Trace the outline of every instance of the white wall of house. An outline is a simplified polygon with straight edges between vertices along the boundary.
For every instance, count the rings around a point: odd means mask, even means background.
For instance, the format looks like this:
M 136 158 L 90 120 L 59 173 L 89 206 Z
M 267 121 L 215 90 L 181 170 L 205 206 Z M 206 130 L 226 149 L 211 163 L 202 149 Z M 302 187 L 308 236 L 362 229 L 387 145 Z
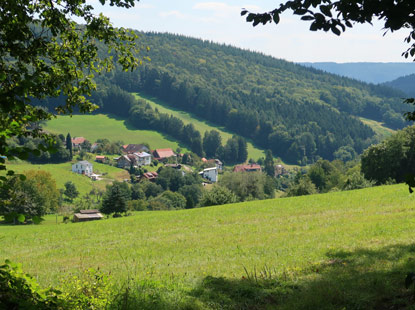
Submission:
M 217 182 L 218 178 L 218 168 L 216 167 L 212 167 L 214 168 L 207 168 L 203 170 L 203 178 L 205 178 L 211 181 L 212 182 Z
M 145 152 L 141 152 L 143 153 L 134 154 L 137 156 L 137 161 L 139 165 L 149 165 L 151 164 L 152 156 L 149 154 Z
M 93 165 L 90 163 L 86 161 L 80 161 L 82 162 L 78 162 L 72 165 L 72 172 L 80 174 L 88 175 L 88 176 L 92 174 L 93 172 Z

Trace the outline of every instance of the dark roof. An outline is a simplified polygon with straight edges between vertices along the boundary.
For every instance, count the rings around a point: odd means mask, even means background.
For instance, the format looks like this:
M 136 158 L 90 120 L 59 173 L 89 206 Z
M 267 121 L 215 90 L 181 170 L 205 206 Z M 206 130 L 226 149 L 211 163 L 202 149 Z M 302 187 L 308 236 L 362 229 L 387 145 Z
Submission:
M 87 214 L 100 213 L 99 210 L 95 209 L 91 209 L 87 210 L 80 210 L 79 213 L 83 214 Z
M 80 161 L 76 163 L 78 164 L 91 165 L 92 165 L 92 164 L 85 160 L 84 161 Z
M 123 145 L 123 148 L 125 152 L 129 153 L 144 152 L 142 151 L 147 152 L 149 151 L 148 147 L 142 144 L 130 144 L 126 145 Z

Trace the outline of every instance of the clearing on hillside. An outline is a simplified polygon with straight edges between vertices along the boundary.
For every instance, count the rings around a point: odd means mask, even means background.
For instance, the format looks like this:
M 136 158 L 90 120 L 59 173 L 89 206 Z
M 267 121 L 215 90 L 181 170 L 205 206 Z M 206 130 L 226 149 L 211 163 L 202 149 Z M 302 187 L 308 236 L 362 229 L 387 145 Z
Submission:
M 152 130 L 138 130 L 131 126 L 123 119 L 116 116 L 99 114 L 93 115 L 88 115 L 58 116 L 57 118 L 47 122 L 42 128 L 52 133 L 65 135 L 69 132 L 72 137 L 81 136 L 86 138 L 92 143 L 99 139 L 107 139 L 111 141 L 122 141 L 127 144 L 134 144 L 146 142 L 149 143 L 152 149 L 161 148 L 171 148 L 175 151 L 178 147 L 186 151 L 187 149 L 172 138 Z

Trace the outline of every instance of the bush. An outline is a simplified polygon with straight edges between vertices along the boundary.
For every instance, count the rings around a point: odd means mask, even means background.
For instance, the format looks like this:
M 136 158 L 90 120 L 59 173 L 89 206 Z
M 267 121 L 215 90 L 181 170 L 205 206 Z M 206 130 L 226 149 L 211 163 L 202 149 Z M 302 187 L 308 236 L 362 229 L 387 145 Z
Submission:
M 149 204 L 148 203 L 148 202 L 143 199 L 139 199 L 137 200 L 132 200 L 128 202 L 128 210 L 135 211 L 143 211 L 147 210 Z
M 4 265 L 0 265 L 0 309 L 64 309 L 65 302 L 61 294 L 61 292 L 50 288 L 48 289 L 41 289 L 36 280 L 29 275 L 24 273 L 21 268 L 21 265 L 12 263 L 10 261 L 6 260 Z
M 210 191 L 206 191 L 203 195 L 200 201 L 200 206 L 207 206 L 220 205 L 232 203 L 237 202 L 237 196 L 231 191 L 225 187 L 223 187 L 216 185 Z
M 169 210 L 180 209 L 184 209 L 186 206 L 186 198 L 182 195 L 180 193 L 176 193 L 168 190 L 154 198 L 153 197 L 153 201 L 158 201 L 165 205 Z

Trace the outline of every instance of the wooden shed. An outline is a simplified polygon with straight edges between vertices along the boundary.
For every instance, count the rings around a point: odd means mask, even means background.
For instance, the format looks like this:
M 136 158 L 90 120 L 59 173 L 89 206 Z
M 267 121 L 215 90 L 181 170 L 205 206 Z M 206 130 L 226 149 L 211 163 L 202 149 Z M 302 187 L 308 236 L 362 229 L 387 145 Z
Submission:
M 75 213 L 73 219 L 74 222 L 81 222 L 86 221 L 99 220 L 103 218 L 103 215 L 98 211 L 100 210 L 92 209 L 90 210 L 80 210 L 79 213 Z

